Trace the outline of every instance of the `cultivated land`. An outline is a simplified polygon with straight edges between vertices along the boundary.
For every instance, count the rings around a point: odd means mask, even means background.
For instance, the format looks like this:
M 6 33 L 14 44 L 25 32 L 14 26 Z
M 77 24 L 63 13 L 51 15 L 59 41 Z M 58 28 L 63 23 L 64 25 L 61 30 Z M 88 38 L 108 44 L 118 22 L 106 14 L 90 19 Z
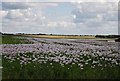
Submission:
M 42 38 L 55 39 L 74 39 L 87 40 L 94 40 L 107 41 L 113 41 L 117 38 L 97 38 L 94 36 L 90 35 L 86 36 L 88 35 L 84 36 L 86 35 L 77 36 L 79 35 L 74 36 L 76 35 L 71 36 L 73 35 L 20 35 L 23 36 L 35 38 Z
M 48 38 L 61 39 L 95 39 L 95 36 L 66 36 L 54 35 L 24 35 L 27 36 L 31 37 L 44 38 Z
M 3 66 L 2 71 L 2 78 L 5 79 L 119 79 L 120 75 L 120 52 L 119 48 L 120 44 L 119 42 L 111 42 L 98 40 L 98 38 L 92 37 L 81 37 L 81 38 L 77 36 L 57 36 L 37 35 L 23 35 L 19 36 L 7 35 L 3 35 L 2 38 L 2 43 L 0 47 L 2 46 L 2 50 L 1 48 L 0 51 L 2 54 L 2 62 Z M 106 40 L 114 40 L 112 39 L 103 39 Z M 43 37 L 43 38 L 40 37 L 44 36 Z

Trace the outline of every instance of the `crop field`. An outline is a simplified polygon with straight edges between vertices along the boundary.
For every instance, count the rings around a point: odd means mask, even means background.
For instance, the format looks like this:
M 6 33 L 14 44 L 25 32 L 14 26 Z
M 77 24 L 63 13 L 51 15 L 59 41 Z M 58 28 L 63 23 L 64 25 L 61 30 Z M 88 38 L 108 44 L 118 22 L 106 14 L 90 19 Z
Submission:
M 63 35 L 24 35 L 22 36 L 35 37 L 40 38 L 44 38 L 57 39 L 95 39 L 95 36 L 79 36 L 75 35 L 77 36 L 73 35 L 65 35 L 67 36 Z
M 2 78 L 5 79 L 119 79 L 120 77 L 120 52 L 119 48 L 120 46 L 120 42 L 111 42 L 95 40 L 79 39 L 59 39 L 39 38 L 31 37 L 13 36 L 2 36 L 2 44 L 0 44 L 0 48 L 1 47 L 0 51 L 2 54 Z

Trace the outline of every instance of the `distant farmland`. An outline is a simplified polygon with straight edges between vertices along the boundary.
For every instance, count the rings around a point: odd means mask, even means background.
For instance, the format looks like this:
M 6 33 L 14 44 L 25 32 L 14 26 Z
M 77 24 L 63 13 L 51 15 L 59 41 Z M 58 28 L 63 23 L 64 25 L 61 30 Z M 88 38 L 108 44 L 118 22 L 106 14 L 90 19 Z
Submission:
M 58 38 L 62 39 L 60 38 L 65 39 L 93 39 L 97 37 L 93 36 L 76 36 L 72 35 L 74 36 L 70 35 L 24 35 L 27 36 L 33 37 L 44 38 Z
M 42 38 L 55 39 L 80 39 L 83 40 L 81 39 L 85 40 L 83 39 L 88 40 L 94 40 L 107 41 L 115 41 L 116 38 L 101 38 L 91 35 L 25 35 L 27 34 L 23 35 L 24 36 L 36 38 Z

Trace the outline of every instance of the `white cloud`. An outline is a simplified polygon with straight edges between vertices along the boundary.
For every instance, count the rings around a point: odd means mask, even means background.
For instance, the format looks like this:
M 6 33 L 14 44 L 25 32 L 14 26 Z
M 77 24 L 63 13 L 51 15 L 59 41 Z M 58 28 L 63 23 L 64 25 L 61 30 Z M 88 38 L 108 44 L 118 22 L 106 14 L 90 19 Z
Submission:
M 117 32 L 118 27 L 117 22 L 118 24 L 117 20 L 118 22 L 118 4 L 115 2 L 105 3 L 107 2 L 103 3 L 94 2 L 90 2 L 84 3 L 86 2 L 83 2 L 79 3 L 74 3 L 72 4 L 76 7 L 75 8 L 72 13 L 73 13 L 74 17 L 74 21 L 77 25 L 78 29 L 79 32 L 91 34 L 115 34 L 119 33 Z M 80 31 L 83 30 L 84 32 Z
M 43 14 L 42 9 L 46 7 L 52 7 L 57 6 L 55 2 L 55 4 L 53 3 L 30 3 L 24 4 L 26 3 L 20 3 L 21 4 L 23 5 L 21 6 L 17 6 L 19 3 L 12 3 L 8 4 L 10 3 L 5 3 L 4 7 L 5 7 L 7 12 L 3 20 L 3 32 L 25 32 L 30 33 L 34 32 L 38 33 L 36 32 L 41 32 L 48 33 L 52 31 L 57 30 L 63 31 L 71 29 L 73 26 L 74 28 L 74 23 L 72 22 L 71 21 L 72 16 L 69 17 L 69 16 L 60 17 L 60 19 L 58 16 L 57 20 L 52 20 L 51 22 L 51 19 L 45 18 L 47 17 Z M 38 8 L 41 7 L 42 7 L 42 8 Z M 10 30 L 5 30 L 8 29 Z M 8 7 L 10 8 L 7 8 Z
M 0 18 L 5 17 L 7 15 L 8 11 L 6 11 L 0 10 Z
M 105 3 L 87 2 L 87 3 L 80 1 L 83 3 L 74 3 L 73 5 L 74 9 L 72 13 L 71 11 L 71 14 L 66 14 L 63 16 L 57 17 L 54 19 L 47 17 L 45 13 L 44 15 L 44 9 L 51 7 L 54 7 L 59 6 L 59 3 L 20 3 L 16 2 L 12 3 L 6 3 L 2 6 L 4 7 L 3 10 L 0 11 L 0 16 L 4 18 L 3 21 L 3 32 L 18 32 L 37 33 L 41 32 L 46 33 L 53 33 L 72 34 L 98 34 L 103 33 L 101 34 L 117 33 L 117 24 L 116 20 L 117 16 L 117 7 L 116 3 Z M 54 16 L 54 14 L 50 15 L 53 16 Z M 49 14 L 48 12 L 47 14 Z
M 83 2 L 104 2 L 102 3 L 107 2 L 118 2 L 120 0 L 2 0 L 2 2 L 80 2 L 78 3 Z
M 89 2 L 87 3 L 74 4 L 75 8 L 72 13 L 75 15 L 76 15 L 75 22 L 79 22 L 77 23 L 82 22 L 83 22 L 90 19 L 95 19 L 96 18 L 101 19 L 99 18 L 103 19 L 103 21 L 107 20 L 107 21 L 111 20 L 109 21 L 117 21 L 118 6 L 114 4 L 117 4 L 112 2 L 113 3 L 106 3 L 102 4 L 97 2 L 98 3 L 94 2 Z
M 23 14 L 18 10 L 10 10 L 7 15 L 6 17 L 9 19 L 22 19 L 23 18 Z

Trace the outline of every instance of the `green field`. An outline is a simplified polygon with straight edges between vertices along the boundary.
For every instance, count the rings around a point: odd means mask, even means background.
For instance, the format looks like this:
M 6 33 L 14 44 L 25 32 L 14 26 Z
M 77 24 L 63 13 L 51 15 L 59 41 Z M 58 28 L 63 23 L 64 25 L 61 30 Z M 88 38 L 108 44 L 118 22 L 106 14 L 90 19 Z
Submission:
M 120 75 L 120 66 L 114 65 L 115 64 L 111 65 L 114 67 L 111 67 L 110 63 L 106 61 L 102 60 L 101 59 L 101 63 L 104 65 L 107 64 L 107 67 L 105 67 L 95 66 L 95 68 L 91 68 L 91 62 L 89 62 L 89 64 L 85 66 L 84 65 L 84 69 L 79 69 L 81 68 L 76 65 L 78 64 L 67 64 L 63 66 L 62 66 L 58 63 L 50 61 L 49 62 L 40 64 L 42 63 L 33 62 L 26 64 L 20 64 L 20 61 L 16 59 L 17 60 L 12 61 L 5 58 L 3 54 L 2 62 L 3 66 L 2 73 L 2 78 L 5 79 L 119 79 Z M 29 44 L 33 43 L 24 38 L 18 37 L 20 36 L 2 36 L 2 44 Z M 32 58 L 33 54 L 32 53 L 28 53 L 27 55 Z M 95 58 L 91 57 L 93 60 L 98 59 L 97 57 Z M 87 58 L 88 57 L 84 57 L 85 61 Z M 19 56 L 16 58 L 20 58 Z
M 3 74 L 2 78 L 5 79 L 118 79 L 120 76 L 119 74 L 120 70 L 118 66 L 112 67 L 109 66 L 101 70 L 101 67 L 91 68 L 90 65 L 87 65 L 82 71 L 76 64 L 72 65 L 73 64 L 69 65 L 65 65 L 63 68 L 60 64 L 56 63 L 53 63 L 51 66 L 49 62 L 45 64 L 44 63 L 42 64 L 36 63 L 32 63 L 25 65 L 21 66 L 19 62 L 18 61 L 10 62 L 9 60 L 3 59 L 3 70 L 2 74 Z
M 3 35 L 0 40 L 3 41 L 0 43 L 5 44 L 30 44 L 33 43 L 23 37 L 22 36 L 10 35 Z

